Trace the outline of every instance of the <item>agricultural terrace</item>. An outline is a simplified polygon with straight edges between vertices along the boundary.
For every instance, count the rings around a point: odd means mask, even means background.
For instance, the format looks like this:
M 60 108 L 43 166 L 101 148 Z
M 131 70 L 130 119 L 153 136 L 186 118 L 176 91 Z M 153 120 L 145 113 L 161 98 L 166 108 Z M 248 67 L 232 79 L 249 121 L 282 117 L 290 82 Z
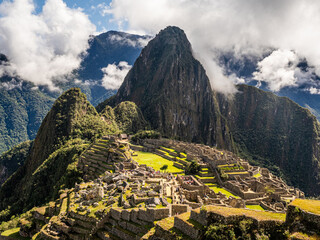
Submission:
M 285 222 L 286 214 L 284 213 L 278 213 L 262 211 L 258 211 L 254 210 L 237 208 L 231 208 L 219 206 L 209 205 L 211 206 L 206 206 L 201 209 L 204 210 L 208 212 L 212 212 L 220 215 L 225 217 L 236 216 L 244 216 L 252 218 L 257 220 L 260 221 L 267 220 L 265 221 L 273 220 L 278 221 Z
M 180 173 L 183 171 L 182 170 L 174 166 L 173 165 L 174 161 L 170 161 L 160 156 L 153 153 L 147 152 L 136 151 L 137 155 L 138 156 L 133 156 L 133 160 L 134 160 L 140 164 L 144 164 L 153 168 L 157 171 L 159 170 L 160 172 L 160 168 L 164 166 L 164 165 L 168 165 L 168 167 L 165 171 L 169 172 L 170 173 Z
M 220 192 L 223 194 L 224 194 L 228 197 L 232 196 L 232 197 L 236 198 L 240 198 L 240 197 L 233 194 L 225 189 L 220 187 L 216 184 L 206 184 L 209 188 L 215 192 L 216 194 Z
M 296 206 L 297 207 L 305 211 L 317 214 L 320 214 L 320 202 L 319 200 L 315 200 L 299 199 L 295 199 L 290 205 Z
M 247 208 L 252 210 L 265 211 L 260 205 L 246 205 L 246 209 Z

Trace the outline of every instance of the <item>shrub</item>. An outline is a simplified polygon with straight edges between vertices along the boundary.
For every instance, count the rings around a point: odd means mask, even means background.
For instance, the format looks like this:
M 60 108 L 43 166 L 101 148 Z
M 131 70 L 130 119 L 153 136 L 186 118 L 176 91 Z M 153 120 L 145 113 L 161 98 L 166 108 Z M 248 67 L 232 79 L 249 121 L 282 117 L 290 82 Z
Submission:
M 197 174 L 200 170 L 200 166 L 196 161 L 192 161 L 192 162 L 188 164 L 185 170 L 185 174 Z
M 142 139 L 158 139 L 162 136 L 161 135 L 159 132 L 151 130 L 142 130 L 144 131 L 140 131 L 137 133 L 132 137 L 132 141 L 137 142 Z

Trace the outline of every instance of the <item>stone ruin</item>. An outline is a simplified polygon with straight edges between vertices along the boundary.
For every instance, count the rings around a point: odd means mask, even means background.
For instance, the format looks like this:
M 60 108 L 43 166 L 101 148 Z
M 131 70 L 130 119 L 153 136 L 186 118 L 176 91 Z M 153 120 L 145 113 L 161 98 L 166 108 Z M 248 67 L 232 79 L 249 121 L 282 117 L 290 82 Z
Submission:
M 141 143 L 144 151 L 154 152 L 159 155 L 159 150 L 162 146 L 176 150 L 176 152 L 185 152 L 188 160 L 196 160 L 201 166 L 205 166 L 213 172 L 215 179 L 214 183 L 219 185 L 235 195 L 240 197 L 243 200 L 235 200 L 229 201 L 225 195 L 221 193 L 216 194 L 212 191 L 210 197 L 203 198 L 199 193 L 199 203 L 210 204 L 215 204 L 225 206 L 231 206 L 244 207 L 247 205 L 260 205 L 263 209 L 271 211 L 280 212 L 286 211 L 287 205 L 296 198 L 304 198 L 304 194 L 301 190 L 289 186 L 280 178 L 270 173 L 268 169 L 252 166 L 246 161 L 240 158 L 231 152 L 223 151 L 205 145 L 189 143 L 166 139 L 146 139 Z M 206 179 L 199 178 L 198 181 L 206 185 Z M 189 190 L 185 195 L 192 196 Z M 172 160 L 171 157 L 166 159 Z M 164 155 L 160 154 L 161 156 L 165 157 Z

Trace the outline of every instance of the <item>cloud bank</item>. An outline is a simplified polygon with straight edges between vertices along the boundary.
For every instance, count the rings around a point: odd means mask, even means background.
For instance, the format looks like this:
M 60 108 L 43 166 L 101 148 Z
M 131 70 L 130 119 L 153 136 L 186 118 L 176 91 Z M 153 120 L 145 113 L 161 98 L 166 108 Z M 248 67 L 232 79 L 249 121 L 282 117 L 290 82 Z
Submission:
M 132 66 L 127 63 L 128 62 L 122 61 L 117 65 L 115 64 L 110 64 L 106 67 L 101 69 L 104 74 L 102 81 L 102 86 L 107 89 L 118 90 L 121 85 L 125 77 L 131 68 Z
M 204 64 L 214 89 L 227 93 L 235 91 L 232 78 L 225 77 L 225 70 L 218 64 L 217 51 L 233 51 L 239 59 L 243 54 L 262 55 L 266 48 L 272 48 L 281 51 L 273 54 L 274 59 L 280 53 L 288 53 L 292 51 L 300 57 L 306 59 L 310 65 L 314 66 L 315 73 L 320 74 L 320 50 L 317 46 L 320 41 L 320 33 L 318 29 L 320 25 L 320 2 L 312 0 L 233 0 L 143 0 L 113 0 L 107 10 L 114 15 L 114 19 L 120 23 L 126 22 L 130 30 L 154 34 L 169 25 L 175 25 L 184 29 L 191 42 L 197 58 Z M 294 86 L 299 83 L 299 79 L 295 80 L 298 76 L 291 67 L 285 67 L 280 63 L 275 67 L 279 66 L 279 70 L 270 82 L 270 88 L 276 90 L 285 86 Z M 262 71 L 266 69 L 261 65 L 269 63 L 267 58 L 260 66 Z M 256 76 L 262 78 L 266 71 Z
M 64 79 L 65 75 L 70 74 L 72 70 L 78 68 L 81 61 L 80 54 L 88 48 L 88 41 L 89 35 L 95 31 L 95 26 L 91 23 L 86 15 L 79 9 L 69 9 L 62 0 L 47 0 L 44 5 L 41 13 L 36 14 L 34 4 L 32 0 L 19 0 L 9 1 L 5 0 L 0 5 L 0 53 L 4 53 L 10 59 L 10 66 L 0 66 L 0 73 L 14 76 L 18 76 L 37 85 L 47 85 L 50 89 L 55 89 L 54 79 Z

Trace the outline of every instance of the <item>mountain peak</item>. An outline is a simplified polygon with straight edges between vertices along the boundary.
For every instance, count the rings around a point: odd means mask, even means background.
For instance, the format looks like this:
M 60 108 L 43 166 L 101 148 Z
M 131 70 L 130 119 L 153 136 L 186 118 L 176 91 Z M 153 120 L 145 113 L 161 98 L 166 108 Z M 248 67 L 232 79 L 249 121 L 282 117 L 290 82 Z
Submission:
M 219 146 L 224 135 L 228 137 L 228 133 L 222 133 L 223 129 L 213 129 L 213 121 L 220 121 L 214 105 L 214 95 L 211 88 L 209 80 L 203 67 L 200 62 L 193 57 L 191 45 L 184 31 L 177 27 L 169 26 L 157 34 L 142 51 L 132 68 L 127 75 L 116 96 L 104 103 L 99 105 L 97 109 L 101 111 L 106 104 L 116 105 L 123 101 L 131 101 L 137 104 L 144 116 L 151 124 L 152 129 L 159 130 L 164 136 L 169 137 L 179 136 L 182 140 L 208 143 L 214 145 L 219 141 Z

